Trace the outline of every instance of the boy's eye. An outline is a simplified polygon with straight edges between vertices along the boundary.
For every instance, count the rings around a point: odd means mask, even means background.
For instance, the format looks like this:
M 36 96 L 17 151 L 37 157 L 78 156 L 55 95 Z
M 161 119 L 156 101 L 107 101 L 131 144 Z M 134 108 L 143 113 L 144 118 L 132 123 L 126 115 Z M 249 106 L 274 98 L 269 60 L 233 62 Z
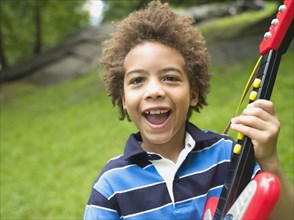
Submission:
M 166 78 L 165 76 L 163 80 L 165 81 L 169 81 L 174 82 L 179 81 L 179 79 L 177 77 L 173 76 L 166 76 Z
M 144 78 L 142 77 L 139 77 L 135 78 L 131 80 L 130 79 L 130 84 L 132 84 L 136 85 L 144 82 Z

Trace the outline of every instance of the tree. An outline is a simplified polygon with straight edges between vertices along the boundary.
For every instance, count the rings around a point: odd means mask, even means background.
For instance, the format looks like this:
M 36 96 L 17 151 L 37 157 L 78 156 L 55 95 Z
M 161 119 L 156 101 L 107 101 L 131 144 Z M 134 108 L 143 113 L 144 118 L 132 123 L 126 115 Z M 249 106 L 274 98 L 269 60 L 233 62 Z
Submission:
M 88 26 L 88 16 L 87 12 L 83 11 L 82 7 L 86 0 L 13 0 L 0 0 L 0 19 L 1 23 L 0 28 L 0 59 L 2 70 L 9 67 L 9 64 L 13 65 L 30 58 L 35 55 L 39 54 L 51 48 L 71 34 L 80 30 Z

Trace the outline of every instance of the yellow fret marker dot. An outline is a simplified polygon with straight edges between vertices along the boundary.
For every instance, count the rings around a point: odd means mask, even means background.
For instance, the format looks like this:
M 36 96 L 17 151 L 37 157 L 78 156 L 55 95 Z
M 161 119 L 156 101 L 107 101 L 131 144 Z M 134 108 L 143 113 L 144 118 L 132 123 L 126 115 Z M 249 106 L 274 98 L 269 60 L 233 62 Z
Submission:
M 237 143 L 234 147 L 233 151 L 234 153 L 239 155 L 241 151 L 242 145 L 238 144 Z
M 249 98 L 251 101 L 255 101 L 257 97 L 257 93 L 258 94 L 256 91 L 252 91 L 250 94 Z
M 256 78 L 253 83 L 253 87 L 255 88 L 259 88 L 261 84 L 261 79 L 257 78 Z
M 237 136 L 238 140 L 243 140 L 244 139 L 244 135 L 243 134 L 239 132 Z

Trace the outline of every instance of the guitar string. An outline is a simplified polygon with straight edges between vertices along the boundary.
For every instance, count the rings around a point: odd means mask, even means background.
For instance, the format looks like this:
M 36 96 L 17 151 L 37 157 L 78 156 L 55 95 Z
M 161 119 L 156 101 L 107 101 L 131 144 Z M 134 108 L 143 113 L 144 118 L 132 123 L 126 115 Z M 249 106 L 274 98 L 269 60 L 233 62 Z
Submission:
M 262 59 L 262 54 L 257 61 L 254 68 L 253 69 L 252 73 L 251 73 L 249 78 L 243 91 L 242 95 L 240 99 L 237 107 L 231 119 L 237 115 L 239 111 L 240 107 L 242 104 L 245 98 L 248 93 L 249 89 L 252 85 L 253 82 L 256 77 L 256 70 L 261 59 Z M 232 120 L 230 120 L 227 125 L 223 133 L 226 134 L 227 134 L 230 129 L 231 121 Z

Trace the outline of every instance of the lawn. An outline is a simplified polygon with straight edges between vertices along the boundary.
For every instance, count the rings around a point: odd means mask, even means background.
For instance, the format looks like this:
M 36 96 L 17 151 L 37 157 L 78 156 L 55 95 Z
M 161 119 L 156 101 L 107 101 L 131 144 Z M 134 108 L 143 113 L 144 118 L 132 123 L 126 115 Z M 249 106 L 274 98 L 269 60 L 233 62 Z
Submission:
M 113 109 L 98 81 L 97 72 L 93 72 L 85 78 L 46 88 L 40 88 L 18 83 L 14 83 L 3 88 L 1 112 L 1 219 L 74 219 L 82 217 L 84 207 L 90 192 L 92 182 L 99 171 L 109 158 L 120 153 L 123 147 L 123 141 L 132 129 L 129 123 L 117 123 L 117 111 Z
M 1 85 L 1 140 L 1 214 L 0 219 L 81 219 L 94 180 L 105 163 L 112 157 L 122 153 L 125 141 L 131 132 L 137 131 L 131 123 L 124 121 L 119 121 L 117 109 L 113 109 L 110 101 L 106 94 L 98 76 L 102 69 L 97 69 L 84 77 L 48 87 L 41 87 L 30 85 L 22 81 Z M 191 120 L 202 128 L 222 132 L 236 107 L 244 86 L 257 58 L 257 57 L 245 61 L 232 64 L 228 67 L 224 65 L 213 65 L 210 70 L 213 74 L 211 92 L 209 96 L 209 106 L 205 107 L 201 114 L 194 114 Z M 276 106 L 276 110 L 282 124 L 279 142 L 279 152 L 282 164 L 290 181 L 294 186 L 293 171 L 293 70 L 293 58 L 294 54 L 292 49 L 283 58 L 272 98 Z M 236 133 L 231 133 L 234 138 Z

